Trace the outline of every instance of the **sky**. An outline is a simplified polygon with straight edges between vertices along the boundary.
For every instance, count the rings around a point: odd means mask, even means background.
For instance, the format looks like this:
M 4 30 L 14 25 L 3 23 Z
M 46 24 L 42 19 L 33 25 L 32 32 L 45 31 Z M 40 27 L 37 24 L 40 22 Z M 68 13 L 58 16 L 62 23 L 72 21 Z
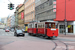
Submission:
M 0 0 L 0 21 L 1 19 L 1 18 L 8 17 L 9 13 L 10 15 L 14 14 L 15 10 L 14 8 L 14 10 L 10 10 L 8 9 L 8 5 L 11 1 L 11 3 L 13 3 L 15 7 L 16 8 L 16 6 L 23 3 L 25 1 L 23 0 Z M 9 2 L 9 1 L 10 1 L 10 2 Z

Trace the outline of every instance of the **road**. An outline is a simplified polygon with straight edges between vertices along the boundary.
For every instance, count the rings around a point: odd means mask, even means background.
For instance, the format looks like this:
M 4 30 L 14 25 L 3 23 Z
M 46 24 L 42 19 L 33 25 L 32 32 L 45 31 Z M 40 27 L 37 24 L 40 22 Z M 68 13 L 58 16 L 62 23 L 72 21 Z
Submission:
M 25 37 L 20 37 L 22 36 L 18 37 L 14 36 L 14 32 L 9 31 L 11 32 L 6 32 L 2 29 L 0 29 L 0 50 L 75 50 L 75 38 L 68 38 L 60 37 L 53 39 L 46 39 L 42 37 L 29 36 L 28 33 L 25 33 Z

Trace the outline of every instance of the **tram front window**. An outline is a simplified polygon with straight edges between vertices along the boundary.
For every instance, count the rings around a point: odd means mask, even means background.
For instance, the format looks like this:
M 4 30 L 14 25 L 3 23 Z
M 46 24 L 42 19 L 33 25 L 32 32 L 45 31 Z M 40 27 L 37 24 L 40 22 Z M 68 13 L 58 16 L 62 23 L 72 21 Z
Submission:
M 51 28 L 51 24 L 49 24 L 49 28 Z
M 52 28 L 55 28 L 55 24 L 52 24 Z
M 49 23 L 49 28 L 55 28 L 55 23 L 51 23 L 50 25 Z
M 48 25 L 47 23 L 45 27 L 48 28 L 54 28 L 58 27 L 54 24 L 56 23 L 49 23 Z

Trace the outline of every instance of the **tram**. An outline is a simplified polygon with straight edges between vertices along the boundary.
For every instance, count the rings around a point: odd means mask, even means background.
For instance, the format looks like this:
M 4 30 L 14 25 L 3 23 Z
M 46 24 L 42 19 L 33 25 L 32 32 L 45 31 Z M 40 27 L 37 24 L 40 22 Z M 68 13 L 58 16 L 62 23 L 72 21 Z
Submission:
M 54 21 L 48 21 L 50 22 L 45 22 L 33 23 L 29 23 L 28 26 L 28 34 L 31 35 L 41 36 L 49 38 L 54 38 L 58 36 L 58 26 L 57 28 L 58 24 L 58 23 Z

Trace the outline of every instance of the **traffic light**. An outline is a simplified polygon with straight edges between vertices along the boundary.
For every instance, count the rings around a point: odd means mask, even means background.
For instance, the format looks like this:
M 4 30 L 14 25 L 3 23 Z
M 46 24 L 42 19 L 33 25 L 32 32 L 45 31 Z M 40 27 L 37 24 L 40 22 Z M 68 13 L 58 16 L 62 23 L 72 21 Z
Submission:
M 8 3 L 8 9 L 13 10 L 14 8 L 14 4 L 10 3 L 9 5 Z

